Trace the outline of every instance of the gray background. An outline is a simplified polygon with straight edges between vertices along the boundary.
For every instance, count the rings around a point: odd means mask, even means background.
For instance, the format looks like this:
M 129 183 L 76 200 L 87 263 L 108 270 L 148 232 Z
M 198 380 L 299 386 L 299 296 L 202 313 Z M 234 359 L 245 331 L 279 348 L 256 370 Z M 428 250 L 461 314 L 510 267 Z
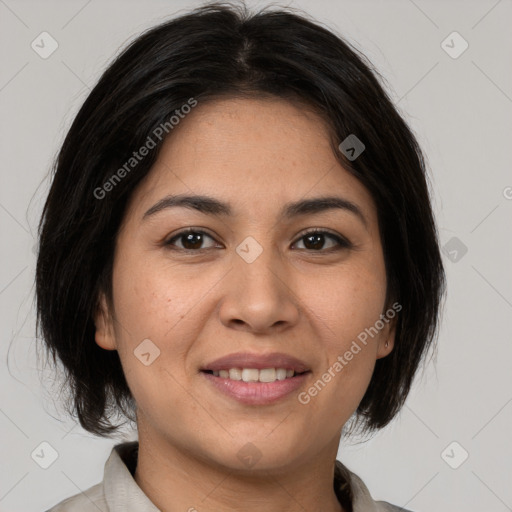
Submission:
M 365 444 L 341 445 L 339 457 L 368 484 L 373 496 L 419 512 L 456 510 L 496 512 L 512 510 L 512 371 L 512 341 L 510 321 L 512 310 L 512 175 L 511 170 L 512 86 L 510 25 L 512 21 L 511 0 L 451 1 L 403 0 L 393 1 L 291 1 L 356 44 L 370 58 L 388 81 L 392 97 L 415 131 L 429 159 L 434 200 L 442 244 L 447 246 L 445 257 L 449 289 L 437 355 L 419 378 L 398 420 Z M 60 383 L 37 363 L 34 335 L 33 281 L 35 262 L 34 248 L 37 222 L 48 187 L 47 175 L 53 158 L 77 110 L 115 52 L 144 29 L 181 10 L 200 5 L 192 1 L 46 1 L 0 0 L 0 70 L 1 148 L 0 224 L 1 228 L 0 305 L 1 324 L 0 411 L 0 511 L 40 512 L 66 497 L 92 486 L 101 479 L 105 460 L 115 440 L 102 440 L 85 433 L 53 402 Z M 30 456 L 42 441 L 50 444 L 58 454 L 57 460 L 45 471 Z M 58 42 L 58 50 L 44 60 L 30 46 L 44 30 Z M 456 30 L 470 45 L 458 58 L 452 58 L 440 43 Z M 452 36 L 446 41 L 452 54 L 461 50 L 463 41 Z M 465 451 L 470 455 L 461 465 Z

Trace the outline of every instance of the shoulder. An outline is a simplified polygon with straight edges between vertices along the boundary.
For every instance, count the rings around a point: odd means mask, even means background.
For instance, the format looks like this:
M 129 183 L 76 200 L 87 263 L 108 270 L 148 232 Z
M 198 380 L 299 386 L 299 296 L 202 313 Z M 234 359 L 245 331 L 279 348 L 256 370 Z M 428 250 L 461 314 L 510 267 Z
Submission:
M 379 512 L 413 512 L 408 509 L 404 509 L 404 508 L 393 505 L 387 502 L 381 501 L 377 501 L 376 503 L 380 508 L 379 507 Z
M 109 512 L 105 497 L 103 482 L 101 482 L 83 492 L 70 497 L 62 501 L 47 511 L 48 512 L 99 512 Z
M 137 462 L 138 442 L 128 442 L 119 444 L 113 447 L 110 455 L 105 464 L 103 480 L 87 490 L 64 500 L 46 512 L 112 512 L 116 511 L 129 512 L 158 512 L 158 510 L 135 482 L 134 477 Z

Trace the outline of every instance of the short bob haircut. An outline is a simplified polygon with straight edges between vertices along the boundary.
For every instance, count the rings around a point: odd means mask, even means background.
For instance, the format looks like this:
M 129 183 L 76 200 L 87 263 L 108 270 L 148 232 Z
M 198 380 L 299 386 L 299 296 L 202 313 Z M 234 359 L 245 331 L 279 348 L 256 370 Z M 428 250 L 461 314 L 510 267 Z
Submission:
M 112 306 L 112 271 L 116 237 L 131 195 L 151 170 L 165 137 L 152 137 L 156 144 L 131 172 L 120 173 L 122 167 L 163 125 L 172 137 L 169 119 L 193 98 L 199 104 L 223 97 L 271 97 L 293 102 L 322 116 L 329 130 L 332 149 L 340 163 L 366 187 L 376 204 L 387 275 L 387 306 L 397 301 L 403 308 L 397 317 L 395 348 L 388 356 L 377 360 L 371 382 L 353 418 L 366 434 L 387 425 L 404 404 L 418 368 L 437 336 L 439 312 L 446 284 L 429 193 L 425 162 L 417 141 L 383 89 L 371 64 L 356 49 L 300 12 L 272 7 L 252 14 L 242 5 L 221 2 L 203 6 L 148 30 L 128 45 L 105 71 L 74 119 L 54 164 L 52 183 L 39 226 L 39 248 L 36 275 L 37 331 L 55 365 L 59 358 L 66 376 L 67 406 L 87 431 L 105 437 L 117 432 L 120 426 L 111 421 L 114 412 L 135 422 L 135 403 L 125 379 L 117 351 L 105 351 L 95 343 L 94 317 L 101 291 Z M 338 147 L 352 133 L 365 144 L 365 150 L 356 160 L 347 158 Z M 124 178 L 112 183 L 114 173 Z

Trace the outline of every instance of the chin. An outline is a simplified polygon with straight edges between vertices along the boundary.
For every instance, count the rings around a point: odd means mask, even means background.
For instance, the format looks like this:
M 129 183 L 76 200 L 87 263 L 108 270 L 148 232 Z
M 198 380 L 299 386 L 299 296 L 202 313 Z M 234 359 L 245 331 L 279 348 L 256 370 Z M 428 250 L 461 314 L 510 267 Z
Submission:
M 217 461 L 224 466 L 230 469 L 250 473 L 265 472 L 283 469 L 292 464 L 296 457 L 300 455 L 300 443 L 283 442 L 286 438 L 290 442 L 290 436 L 277 436 L 273 439 L 273 435 L 266 437 L 260 434 L 257 438 L 234 436 L 229 446 L 222 450 L 222 453 L 217 453 Z

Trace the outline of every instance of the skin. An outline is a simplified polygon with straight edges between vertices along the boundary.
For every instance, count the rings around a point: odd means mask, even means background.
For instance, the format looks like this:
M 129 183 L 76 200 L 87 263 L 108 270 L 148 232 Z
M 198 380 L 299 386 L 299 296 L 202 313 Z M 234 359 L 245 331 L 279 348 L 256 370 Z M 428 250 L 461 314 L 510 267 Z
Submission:
M 342 511 L 331 484 L 342 427 L 356 409 L 369 384 L 376 359 L 387 356 L 393 348 L 394 324 L 388 323 L 308 404 L 301 404 L 296 396 L 314 383 L 385 310 L 386 276 L 375 205 L 367 189 L 338 163 L 329 145 L 327 128 L 320 117 L 282 99 L 227 99 L 199 104 L 176 126 L 165 142 L 154 168 L 134 193 L 117 239 L 113 278 L 113 308 L 101 297 L 102 306 L 96 316 L 96 341 L 104 350 L 118 350 L 126 378 L 137 404 L 139 455 L 135 481 L 161 511 L 239 511 L 241 504 L 247 512 Z M 222 394 L 198 370 L 221 356 L 240 351 L 259 353 L 284 352 L 305 361 L 311 370 L 302 388 L 271 405 L 246 405 Z M 233 215 L 217 216 L 182 207 L 169 208 L 143 219 L 144 213 L 167 194 L 210 195 L 231 205 Z M 337 195 L 357 205 L 366 221 L 346 209 L 331 209 L 283 220 L 279 217 L 284 203 L 328 195 Z M 254 262 L 248 264 L 234 249 L 249 235 L 264 249 Z M 302 236 L 313 227 L 346 237 L 353 246 L 337 248 L 337 243 L 326 234 L 317 246 Z M 133 354 L 143 339 L 150 339 L 161 353 L 148 367 Z M 249 469 L 236 455 L 249 442 L 258 448 L 262 458 Z M 165 243 L 186 227 L 200 228 L 209 234 L 191 244 L 182 236 L 166 247 Z

